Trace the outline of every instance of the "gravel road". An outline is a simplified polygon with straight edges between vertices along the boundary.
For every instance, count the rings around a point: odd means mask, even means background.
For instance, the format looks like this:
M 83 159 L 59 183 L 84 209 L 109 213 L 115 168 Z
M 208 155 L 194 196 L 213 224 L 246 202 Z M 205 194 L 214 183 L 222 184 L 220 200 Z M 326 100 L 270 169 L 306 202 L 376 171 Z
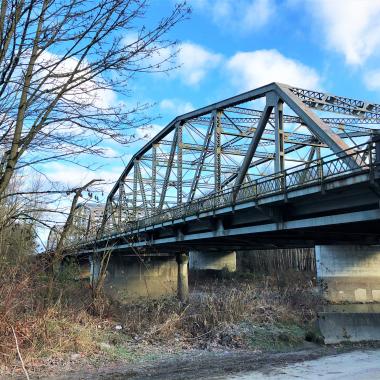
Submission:
M 354 351 L 347 353 L 324 357 L 313 360 L 308 360 L 298 363 L 293 363 L 288 365 L 274 366 L 270 366 L 244 374 L 239 374 L 230 376 L 218 377 L 219 380 L 268 380 L 277 379 L 286 380 L 303 379 L 314 380 L 318 379 L 333 380 L 373 380 L 380 379 L 380 350 L 372 350 L 368 351 Z

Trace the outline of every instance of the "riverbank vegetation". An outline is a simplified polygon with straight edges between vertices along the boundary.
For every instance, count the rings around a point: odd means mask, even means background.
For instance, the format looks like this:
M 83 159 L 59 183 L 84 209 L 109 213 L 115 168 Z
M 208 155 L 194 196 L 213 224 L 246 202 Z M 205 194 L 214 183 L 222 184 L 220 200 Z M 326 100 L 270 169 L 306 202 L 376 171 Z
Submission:
M 145 299 L 122 305 L 104 298 L 102 307 L 94 308 L 90 286 L 87 279 L 81 279 L 78 264 L 66 264 L 52 284 L 47 261 L 21 254 L 17 259 L 12 255 L 2 255 L 0 270 L 0 351 L 2 370 L 9 373 L 22 371 L 21 358 L 28 371 L 51 366 L 60 366 L 74 359 L 94 363 L 105 360 L 130 362 L 168 351 L 173 353 L 196 349 L 244 349 L 264 351 L 294 349 L 307 340 L 317 340 L 314 326 L 316 306 L 320 301 L 316 292 L 313 273 L 289 270 L 275 276 L 255 273 L 209 273 L 205 276 L 191 275 L 189 304 L 184 305 L 175 298 L 164 298 L 156 300 Z

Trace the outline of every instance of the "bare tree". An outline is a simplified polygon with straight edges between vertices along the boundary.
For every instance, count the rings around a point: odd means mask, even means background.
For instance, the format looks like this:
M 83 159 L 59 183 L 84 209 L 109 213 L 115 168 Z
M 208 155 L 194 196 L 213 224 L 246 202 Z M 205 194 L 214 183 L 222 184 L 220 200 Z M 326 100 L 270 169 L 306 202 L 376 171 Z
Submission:
M 100 142 L 106 138 L 121 142 L 130 142 L 131 130 L 146 123 L 146 118 L 140 114 L 146 105 L 140 103 L 128 110 L 123 102 L 115 102 L 115 94 L 129 95 L 129 83 L 135 74 L 167 70 L 172 57 L 175 53 L 174 42 L 166 39 L 167 32 L 190 12 L 184 1 L 175 5 L 170 13 L 150 28 L 144 26 L 142 20 L 150 8 L 147 0 L 3 0 L 0 9 L 0 150 L 3 154 L 0 173 L 0 198 L 7 196 L 7 189 L 16 171 L 59 159 L 74 161 L 82 153 L 101 154 Z
M 0 199 L 0 231 L 6 228 L 12 227 L 16 223 L 20 222 L 22 219 L 26 219 L 30 222 L 34 219 L 38 219 L 41 215 L 40 209 L 43 207 L 39 199 L 38 190 L 41 184 L 39 178 L 35 178 L 35 180 L 29 181 L 29 185 L 25 187 L 26 177 L 20 173 L 17 175 L 13 176 L 4 194 Z M 29 218 L 24 218 L 27 214 Z

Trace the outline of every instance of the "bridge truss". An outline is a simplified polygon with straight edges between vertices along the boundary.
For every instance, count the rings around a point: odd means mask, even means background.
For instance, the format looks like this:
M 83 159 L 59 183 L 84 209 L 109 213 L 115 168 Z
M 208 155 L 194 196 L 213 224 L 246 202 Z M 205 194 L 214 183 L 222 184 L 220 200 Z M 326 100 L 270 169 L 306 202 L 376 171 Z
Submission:
M 93 239 L 130 229 L 139 221 L 154 221 L 155 216 L 166 215 L 166 219 L 170 218 L 170 210 L 181 210 L 186 213 L 193 203 L 203 199 L 217 198 L 220 194 L 228 194 L 230 204 L 242 200 L 244 191 L 256 183 L 255 191 L 257 195 L 257 184 L 269 179 L 277 179 L 271 184 L 277 189 L 286 188 L 290 183 L 301 185 L 311 178 L 318 179 L 336 170 L 340 173 L 367 168 L 372 136 L 376 133 L 380 123 L 380 105 L 317 91 L 312 91 L 278 83 L 267 85 L 177 117 L 133 156 L 108 196 L 101 221 L 98 227 L 86 232 L 82 238 Z M 328 155 L 331 165 L 317 165 Z M 285 179 L 284 175 L 293 171 L 301 174 Z

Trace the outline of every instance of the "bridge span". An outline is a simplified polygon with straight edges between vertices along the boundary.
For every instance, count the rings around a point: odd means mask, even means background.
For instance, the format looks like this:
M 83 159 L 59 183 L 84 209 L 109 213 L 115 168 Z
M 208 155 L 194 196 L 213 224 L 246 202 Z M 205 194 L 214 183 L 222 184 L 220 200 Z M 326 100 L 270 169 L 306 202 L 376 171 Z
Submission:
M 190 252 L 203 262 L 228 255 L 233 251 L 250 249 L 296 247 L 316 247 L 318 277 L 324 283 L 323 293 L 332 303 L 361 304 L 351 314 L 350 320 L 340 320 L 342 314 L 326 312 L 321 325 L 330 342 L 343 340 L 348 333 L 351 340 L 366 339 L 365 331 L 371 330 L 372 338 L 380 339 L 380 314 L 373 311 L 380 299 L 380 105 L 369 102 L 277 83 L 267 85 L 177 117 L 164 129 L 133 156 L 108 196 L 103 213 L 94 218 L 90 210 L 78 208 L 75 225 L 66 245 L 66 252 L 71 255 L 70 246 L 79 257 L 100 257 L 111 250 L 117 258 L 113 270 L 123 267 L 120 257 L 130 254 L 163 257 L 177 257 L 179 271 L 177 281 L 182 297 L 186 298 L 186 284 L 187 256 Z
M 82 252 L 103 251 L 109 249 L 110 243 L 114 250 L 127 250 L 131 248 L 148 248 L 168 252 L 195 250 L 221 251 L 266 248 L 311 247 L 320 244 L 379 244 L 380 219 L 379 198 L 379 173 L 374 150 L 371 146 L 361 146 L 347 156 L 356 160 L 373 161 L 360 168 L 348 168 L 344 158 L 328 157 L 310 162 L 308 169 L 295 167 L 273 175 L 269 175 L 244 184 L 235 195 L 234 188 L 218 192 L 131 222 L 121 231 L 117 228 L 110 233 L 97 237 L 95 247 L 83 247 Z

